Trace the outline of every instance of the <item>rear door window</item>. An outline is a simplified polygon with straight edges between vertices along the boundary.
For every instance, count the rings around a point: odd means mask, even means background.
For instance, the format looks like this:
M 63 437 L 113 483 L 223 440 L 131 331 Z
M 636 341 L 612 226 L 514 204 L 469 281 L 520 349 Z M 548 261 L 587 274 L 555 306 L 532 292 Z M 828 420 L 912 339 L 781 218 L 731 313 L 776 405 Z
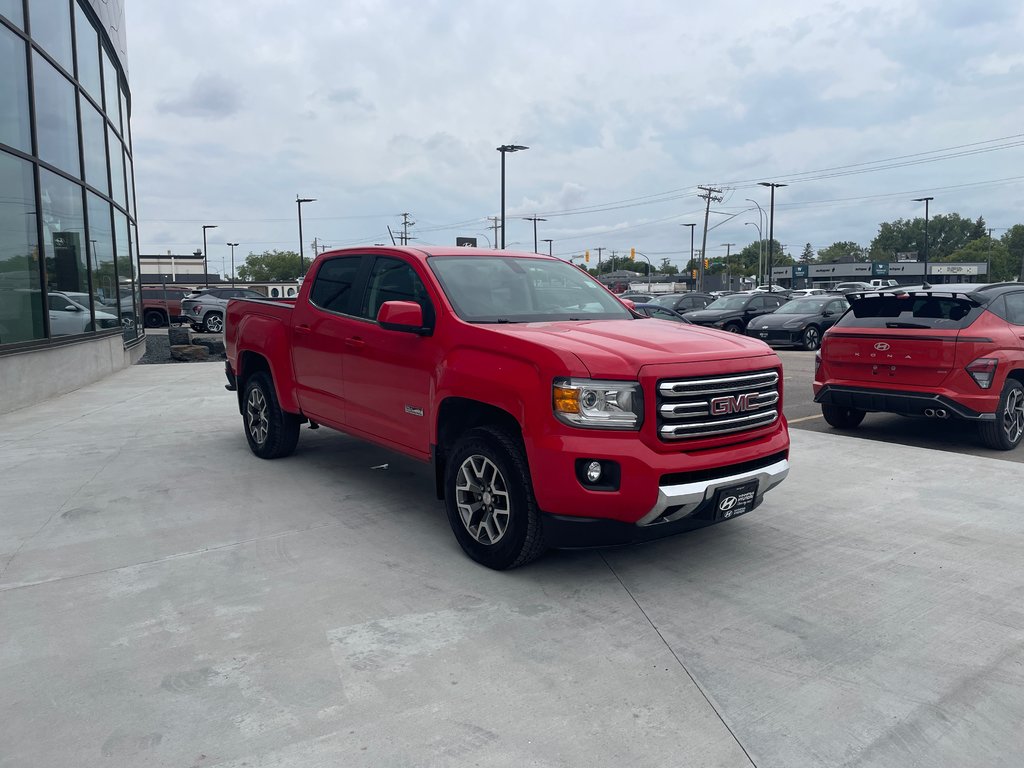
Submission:
M 984 311 L 977 303 L 963 296 L 926 294 L 910 295 L 895 295 L 869 296 L 851 302 L 852 311 L 846 313 L 838 323 L 838 327 L 932 329 L 958 329 L 968 327 Z
M 353 293 L 362 260 L 362 256 L 347 256 L 327 260 L 321 264 L 310 292 L 310 302 L 323 309 L 344 314 L 355 314 L 356 308 Z

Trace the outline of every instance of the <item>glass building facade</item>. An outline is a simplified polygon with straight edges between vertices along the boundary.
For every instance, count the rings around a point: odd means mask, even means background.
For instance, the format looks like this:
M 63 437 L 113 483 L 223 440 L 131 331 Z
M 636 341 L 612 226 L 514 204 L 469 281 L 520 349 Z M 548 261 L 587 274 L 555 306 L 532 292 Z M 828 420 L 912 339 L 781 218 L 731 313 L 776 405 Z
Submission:
M 124 56 L 124 18 L 122 0 L 0 0 L 0 355 L 62 345 L 75 341 L 121 333 L 125 347 L 141 341 L 141 307 L 130 127 L 131 101 Z

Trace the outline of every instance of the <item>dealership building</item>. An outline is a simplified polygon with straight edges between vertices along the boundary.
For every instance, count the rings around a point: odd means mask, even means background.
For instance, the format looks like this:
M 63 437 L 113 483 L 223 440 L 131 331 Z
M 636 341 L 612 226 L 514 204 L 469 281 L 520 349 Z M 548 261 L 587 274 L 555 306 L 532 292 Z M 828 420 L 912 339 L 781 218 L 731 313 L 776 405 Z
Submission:
M 131 99 L 127 75 L 123 0 L 0 0 L 0 315 L 0 412 L 6 412 L 97 380 L 138 360 L 145 347 L 140 318 L 140 292 L 130 123 Z

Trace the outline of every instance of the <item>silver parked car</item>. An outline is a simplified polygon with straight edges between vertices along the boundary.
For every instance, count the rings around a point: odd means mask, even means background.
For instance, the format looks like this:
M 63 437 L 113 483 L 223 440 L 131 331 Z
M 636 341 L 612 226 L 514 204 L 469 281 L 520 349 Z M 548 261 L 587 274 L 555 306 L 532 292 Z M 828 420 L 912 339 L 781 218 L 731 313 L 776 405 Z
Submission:
M 181 303 L 181 314 L 189 323 L 193 330 L 212 333 L 222 333 L 224 326 L 224 319 L 228 302 L 231 298 L 267 298 L 262 294 L 253 290 L 237 288 L 206 288 L 183 299 Z

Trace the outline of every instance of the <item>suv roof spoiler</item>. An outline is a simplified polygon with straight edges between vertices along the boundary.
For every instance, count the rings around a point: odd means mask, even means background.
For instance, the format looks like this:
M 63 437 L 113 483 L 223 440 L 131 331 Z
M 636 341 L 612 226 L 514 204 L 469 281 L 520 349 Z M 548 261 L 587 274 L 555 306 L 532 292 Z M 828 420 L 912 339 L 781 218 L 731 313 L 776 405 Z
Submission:
M 983 306 L 991 300 L 992 296 L 979 292 L 969 291 L 946 291 L 939 289 L 919 289 L 906 291 L 891 290 L 858 292 L 850 292 L 845 295 L 849 302 L 866 298 L 875 298 L 899 296 L 924 297 L 931 297 L 938 296 L 954 298 L 963 298 L 979 306 Z

